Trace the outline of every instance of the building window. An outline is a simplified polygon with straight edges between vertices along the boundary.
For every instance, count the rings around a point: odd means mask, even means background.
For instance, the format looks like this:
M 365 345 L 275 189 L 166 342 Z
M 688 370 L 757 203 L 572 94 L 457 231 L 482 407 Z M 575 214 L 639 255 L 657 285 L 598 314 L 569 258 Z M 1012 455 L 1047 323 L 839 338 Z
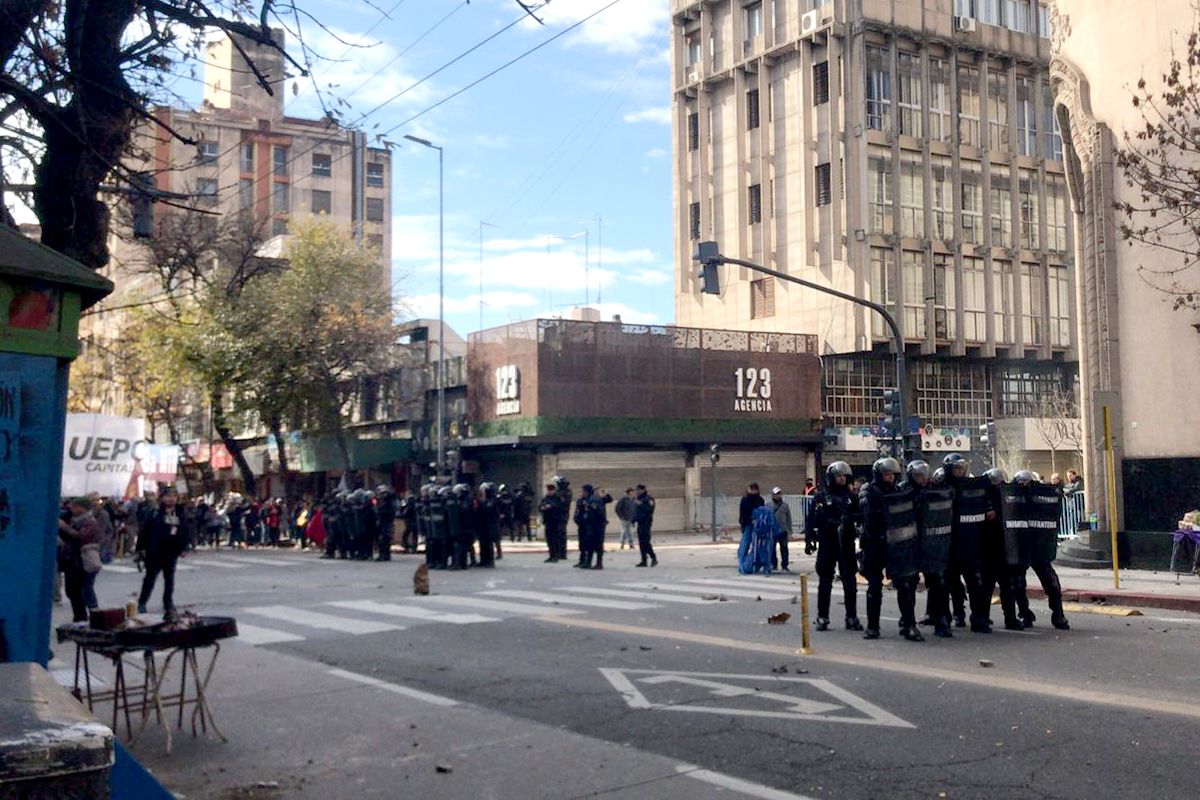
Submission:
M 200 141 L 197 146 L 197 164 L 204 165 L 216 164 L 219 156 L 219 146 L 218 142 L 212 141 Z
M 380 198 L 366 198 L 366 220 L 372 222 L 384 222 L 384 199 Z
M 242 178 L 239 181 L 239 199 L 240 207 L 244 210 L 248 210 L 253 208 L 255 204 L 255 192 L 254 194 L 255 183 L 254 179 Z
M 1054 252 L 1066 253 L 1068 249 L 1067 229 L 1068 223 L 1068 207 L 1067 188 L 1063 176 L 1055 174 L 1046 175 L 1047 234 L 1047 249 Z
M 950 240 L 954 238 L 953 219 L 953 190 L 951 161 L 947 156 L 931 156 L 932 236 L 938 240 Z
M 919 55 L 900 51 L 897 55 L 897 99 L 899 114 L 900 133 L 918 138 L 922 137 L 922 84 L 921 63 Z
M 823 61 L 813 65 L 813 87 L 814 105 L 821 105 L 827 103 L 830 97 L 829 92 L 829 66 L 828 61 Z
M 996 151 L 1007 151 L 1009 146 L 1008 125 L 1008 77 L 1006 72 L 989 70 L 988 75 L 988 144 L 990 149 Z
M 1034 80 L 1029 77 L 1018 77 L 1016 90 L 1017 94 L 1016 105 L 1018 150 L 1021 155 L 1032 156 L 1037 155 L 1037 125 L 1034 98 Z
M 748 196 L 749 214 L 750 224 L 756 224 L 761 223 L 762 219 L 762 210 L 761 187 L 760 183 L 749 186 Z
M 893 194 L 890 150 L 883 147 L 874 146 L 870 148 L 868 162 L 868 175 L 869 207 L 872 233 L 889 234 L 894 233 L 893 210 Z
M 331 177 L 332 161 L 330 154 L 321 154 L 313 153 L 311 161 L 311 172 L 314 177 Z
M 1037 263 L 1021 262 L 1021 286 L 1023 301 L 1022 327 L 1024 344 L 1028 346 L 1040 346 L 1045 344 L 1044 316 L 1043 273 L 1041 265 Z
M 273 184 L 271 199 L 271 209 L 273 214 L 286 214 L 290 212 L 290 187 L 288 183 L 282 183 L 278 182 Z
M 1029 250 L 1038 250 L 1041 246 L 1039 215 L 1040 194 L 1036 171 L 1021 169 L 1018 175 L 1018 196 L 1020 216 L 1020 247 Z
M 977 16 L 979 22 L 985 24 L 998 26 L 1002 24 L 1001 5 L 1001 0 L 977 0 L 976 4 Z
M 747 129 L 752 130 L 756 129 L 760 126 L 759 89 L 753 89 L 746 92 L 747 116 Z
M 830 424 L 838 426 L 872 427 L 880 423 L 880 397 L 884 388 L 895 388 L 895 368 L 891 359 L 866 356 L 832 356 L 822 358 L 822 387 L 823 395 L 822 410 Z
M 379 162 L 368 162 L 366 166 L 366 185 L 369 187 L 375 187 L 380 188 L 384 187 L 384 164 Z
M 698 150 L 699 140 L 699 128 L 698 113 L 693 112 L 688 115 L 687 122 L 687 131 L 688 151 L 694 151 Z
M 948 141 L 952 138 L 951 117 L 951 110 L 949 98 L 949 76 L 948 65 L 945 59 L 929 58 L 930 81 L 929 86 L 929 138 L 934 141 Z
M 831 181 L 831 165 L 828 163 L 816 165 L 815 174 L 816 206 L 823 206 L 828 205 L 832 202 Z
M 689 209 L 689 239 L 694 240 L 699 239 L 701 234 L 701 214 L 700 203 L 696 202 L 690 204 Z
M 700 34 L 697 30 L 685 35 L 686 62 L 686 66 L 693 66 L 701 62 L 702 54 Z
M 1005 0 L 1004 4 L 1005 24 L 1011 30 L 1021 33 L 1029 33 L 1033 31 L 1033 24 L 1031 0 Z
M 963 257 L 963 308 L 964 340 L 968 342 L 984 342 L 986 338 L 986 306 L 984 262 L 982 258 L 972 257 Z
M 332 195 L 330 191 L 313 189 L 311 195 L 311 212 L 314 214 L 330 214 L 332 205 L 331 202 Z
M 272 222 L 272 235 L 284 235 L 288 234 L 289 228 L 287 220 L 284 218 L 275 218 Z
M 1063 160 L 1061 132 L 1057 115 L 1055 111 L 1053 92 L 1052 88 L 1048 81 L 1043 81 L 1042 85 L 1043 95 L 1043 119 L 1041 129 L 1044 141 L 1043 155 L 1048 161 L 1062 162 Z
M 975 362 L 922 361 L 914 364 L 912 375 L 915 403 L 914 411 L 923 421 L 936 427 L 974 428 L 992 419 L 992 392 L 985 365 Z
M 933 266 L 934 284 L 934 336 L 940 340 L 951 340 L 956 338 L 956 302 L 954 257 L 946 254 L 935 254 Z
M 894 254 L 891 248 L 873 246 L 870 250 L 871 266 L 871 297 L 872 301 L 889 309 L 893 307 L 895 302 L 896 280 Z M 878 314 L 872 314 L 872 332 L 874 337 L 883 337 L 892 335 Z
M 1003 260 L 993 260 L 993 314 L 995 339 L 997 343 L 1011 343 L 1015 342 L 1014 323 L 1013 292 L 1013 269 L 1011 261 Z
M 980 111 L 979 82 L 979 68 L 961 65 L 958 68 L 957 83 L 958 105 L 959 112 L 958 127 L 959 142 L 965 146 L 980 147 L 979 131 Z
M 910 238 L 925 238 L 924 166 L 920 154 L 905 151 L 902 155 L 900 169 L 901 235 Z
M 768 277 L 751 281 L 751 319 L 757 319 L 771 317 L 775 315 L 775 281 L 773 277 Z
M 960 237 L 963 242 L 979 245 L 983 243 L 982 197 L 981 176 L 977 169 L 968 169 L 964 166 L 961 172 L 961 219 L 962 228 Z
M 196 180 L 196 193 L 199 204 L 206 206 L 216 206 L 218 199 L 218 180 L 209 178 L 201 178 Z
M 275 176 L 286 177 L 288 174 L 289 148 L 285 146 L 273 146 L 273 173 Z
M 868 45 L 866 49 L 866 106 L 867 128 L 884 131 L 890 130 L 890 112 L 891 94 L 889 60 L 889 51 L 883 47 Z
M 744 7 L 744 29 L 745 39 L 749 42 L 761 35 L 763 31 L 763 9 L 762 2 L 754 2 Z
M 905 339 L 925 339 L 927 334 L 926 323 L 925 288 L 924 274 L 925 257 L 923 252 L 903 250 L 901 260 L 902 291 L 904 300 L 902 330 Z
M 240 172 L 254 174 L 255 166 L 255 159 L 254 161 L 255 147 L 253 142 L 248 143 L 242 143 L 240 147 Z
M 1051 265 L 1048 271 L 1051 346 L 1066 347 L 1070 345 L 1070 297 L 1067 267 L 1060 265 Z
M 1047 398 L 1068 394 L 1076 406 L 1078 402 L 1078 383 L 1058 367 L 1040 369 L 1014 366 L 1005 369 L 997 374 L 999 405 L 998 416 L 1005 418 L 1037 418 L 1045 412 Z M 1078 416 L 1077 406 L 1072 415 Z
M 382 254 L 384 243 L 384 238 L 382 234 L 368 234 L 366 238 L 366 242 L 369 249 L 378 254 Z
M 955 0 L 954 5 L 954 12 L 956 16 L 965 17 L 975 17 L 975 0 Z
M 991 245 L 997 247 L 1012 247 L 1012 218 L 1010 172 L 1009 167 L 992 164 L 991 168 L 990 207 Z

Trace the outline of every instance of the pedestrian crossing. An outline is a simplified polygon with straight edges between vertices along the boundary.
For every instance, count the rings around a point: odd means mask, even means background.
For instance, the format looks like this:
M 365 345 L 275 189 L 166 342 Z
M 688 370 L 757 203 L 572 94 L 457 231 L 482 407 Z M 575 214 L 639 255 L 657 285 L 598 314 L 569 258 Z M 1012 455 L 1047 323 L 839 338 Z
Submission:
M 250 606 L 237 611 L 240 642 L 252 646 L 297 643 L 317 638 L 394 633 L 425 625 L 469 626 L 498 624 L 510 619 L 608 612 L 623 613 L 663 609 L 735 604 L 741 600 L 791 600 L 800 589 L 795 581 L 746 576 L 737 578 L 668 578 L 658 581 L 618 582 L 610 586 L 565 585 L 542 589 L 488 588 L 476 591 L 390 599 L 343 599 L 311 604 L 306 607 L 282 605 Z

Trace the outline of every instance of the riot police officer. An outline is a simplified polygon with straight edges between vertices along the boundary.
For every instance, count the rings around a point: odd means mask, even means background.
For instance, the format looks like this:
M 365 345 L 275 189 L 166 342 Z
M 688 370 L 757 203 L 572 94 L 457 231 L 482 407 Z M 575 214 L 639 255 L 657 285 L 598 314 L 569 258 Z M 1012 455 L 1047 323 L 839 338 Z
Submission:
M 857 523 L 859 515 L 859 503 L 850 486 L 852 469 L 845 461 L 831 463 L 826 469 L 824 490 L 818 495 L 806 518 L 805 554 L 817 553 L 816 570 L 819 579 L 816 630 L 821 631 L 829 630 L 830 605 L 835 571 L 839 572 L 843 589 L 845 612 L 845 626 L 847 630 L 862 631 L 862 626 L 857 616 L 856 554 Z
M 427 548 L 431 553 L 431 568 L 439 570 L 446 569 L 449 552 L 448 542 L 447 509 L 452 493 L 449 486 L 431 486 L 429 520 L 429 538 L 427 542 Z
M 515 538 L 518 542 L 523 538 L 527 541 L 532 541 L 532 534 L 530 528 L 530 521 L 533 499 L 533 488 L 527 483 L 523 483 L 513 496 L 513 529 Z
M 961 628 L 964 611 L 963 587 L 965 583 L 965 601 L 970 605 L 970 630 L 976 633 L 991 633 L 990 612 L 991 594 L 986 590 L 984 576 L 984 556 L 987 532 L 997 516 L 991 485 L 987 478 L 973 478 L 968 475 L 969 462 L 962 454 L 950 453 L 943 460 L 947 485 L 955 490 L 955 504 L 951 567 L 947 574 L 950 594 L 955 604 L 955 623 Z
M 1069 630 L 1070 626 L 1064 612 L 1061 583 L 1052 563 L 1056 554 L 1057 542 L 1057 527 L 1049 527 L 1048 521 L 1046 530 L 1032 527 L 1026 528 L 1026 537 L 1021 547 L 1021 563 L 1014 569 L 1014 599 L 1025 627 L 1032 627 L 1037 618 L 1029 607 L 1027 594 L 1026 565 L 1033 570 L 1043 588 L 1051 613 L 1051 625 L 1058 630 Z M 1039 485 L 1031 471 L 1024 470 L 1014 474 L 1014 487 L 1028 496 L 1034 495 L 1033 489 Z M 1037 492 L 1048 500 L 1048 494 Z M 1056 518 L 1057 512 L 1049 515 Z
M 514 497 L 507 484 L 500 484 L 497 491 L 497 496 L 502 538 L 506 531 L 510 542 L 516 541 L 516 530 L 514 524 Z
M 382 484 L 375 489 L 375 514 L 376 518 L 378 561 L 390 561 L 394 532 L 394 525 L 398 510 L 398 503 L 395 495 L 389 486 Z
M 1009 630 L 1023 630 L 1025 625 L 1017 613 L 1015 602 L 1015 588 L 1017 577 L 1013 568 L 1009 564 L 1003 520 L 998 516 L 993 520 L 989 520 L 984 553 L 984 593 L 990 596 L 995 587 L 999 587 L 1001 606 L 1005 628 Z M 996 509 L 1002 509 L 1002 493 L 1007 477 L 1003 469 L 993 468 L 983 473 L 992 486 L 993 504 Z
M 480 485 L 475 510 L 475 531 L 479 544 L 479 566 L 483 568 L 494 568 L 496 556 L 495 549 L 496 541 L 499 537 L 499 511 L 497 502 L 495 485 L 489 482 L 485 482 Z
M 863 573 L 868 582 L 866 594 L 867 614 L 866 639 L 878 639 L 880 635 L 879 623 L 881 611 L 884 570 L 887 564 L 887 496 L 896 492 L 902 470 L 897 460 L 889 456 L 875 461 L 872 470 L 872 480 L 862 488 L 860 496 L 863 518 L 862 542 L 863 558 Z M 906 638 L 921 637 L 914 627 L 901 629 Z
M 565 477 L 560 475 L 555 477 L 554 481 L 557 488 L 558 506 L 558 516 L 556 524 L 556 537 L 557 559 L 562 560 L 568 559 L 567 548 L 567 535 L 568 521 L 572 506 L 573 494 L 570 488 L 570 481 Z
M 920 541 L 919 569 L 924 578 L 927 590 L 926 619 L 934 623 L 936 637 L 951 638 L 949 599 L 944 576 L 949 565 L 953 514 L 953 493 L 948 487 L 933 485 L 930 465 L 921 459 L 907 464 L 905 487 L 912 491 L 915 517 Z
M 544 563 L 555 563 L 559 560 L 558 556 L 556 528 L 559 516 L 559 502 L 558 487 L 554 482 L 546 485 L 546 493 L 540 501 L 538 508 L 542 518 L 542 525 L 547 546 L 548 556 Z

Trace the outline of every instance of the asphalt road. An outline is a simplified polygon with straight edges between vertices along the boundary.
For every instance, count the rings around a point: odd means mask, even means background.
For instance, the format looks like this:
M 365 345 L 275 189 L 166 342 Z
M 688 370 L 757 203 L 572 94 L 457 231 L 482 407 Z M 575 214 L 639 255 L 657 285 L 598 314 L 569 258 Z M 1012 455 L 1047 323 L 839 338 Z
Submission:
M 243 636 L 226 648 L 210 693 L 230 745 L 177 735 L 175 755 L 168 757 L 151 731 L 133 749 L 172 787 L 188 797 L 492 797 L 1029 798 L 1192 798 L 1200 796 L 1194 735 L 1200 729 L 1199 616 L 1150 610 L 1142 618 L 1073 613 L 1069 633 L 1050 629 L 1044 604 L 1035 629 L 908 643 L 896 636 L 896 608 L 890 593 L 885 597 L 883 639 L 871 643 L 843 630 L 812 634 L 813 654 L 802 656 L 797 574 L 739 577 L 729 547 L 662 548 L 659 568 L 637 569 L 631 553 L 610 553 L 602 573 L 543 563 L 539 553 L 510 553 L 495 570 L 433 574 L 433 596 L 412 596 L 413 556 L 382 564 L 319 560 L 293 551 L 196 553 L 178 575 L 177 603 L 207 613 L 237 616 Z M 141 577 L 118 567 L 102 574 L 98 589 L 103 606 L 123 603 Z M 791 614 L 786 624 L 766 624 L 769 615 Z M 792 569 L 811 569 L 811 559 L 799 558 Z

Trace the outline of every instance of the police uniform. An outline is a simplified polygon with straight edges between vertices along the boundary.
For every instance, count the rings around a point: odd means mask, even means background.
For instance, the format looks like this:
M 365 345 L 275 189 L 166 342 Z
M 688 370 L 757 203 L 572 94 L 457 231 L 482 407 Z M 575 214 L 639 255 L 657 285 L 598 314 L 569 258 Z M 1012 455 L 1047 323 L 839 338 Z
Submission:
M 849 483 L 853 471 L 846 462 L 835 462 L 826 469 L 825 489 L 817 495 L 813 506 L 806 517 L 805 552 L 810 555 L 816 551 L 816 571 L 818 575 L 818 608 L 816 628 L 821 631 L 829 629 L 832 588 L 835 572 L 840 573 L 844 599 L 845 625 L 848 630 L 863 630 L 857 615 L 856 554 L 857 524 L 859 517 L 859 498 L 852 493 Z

